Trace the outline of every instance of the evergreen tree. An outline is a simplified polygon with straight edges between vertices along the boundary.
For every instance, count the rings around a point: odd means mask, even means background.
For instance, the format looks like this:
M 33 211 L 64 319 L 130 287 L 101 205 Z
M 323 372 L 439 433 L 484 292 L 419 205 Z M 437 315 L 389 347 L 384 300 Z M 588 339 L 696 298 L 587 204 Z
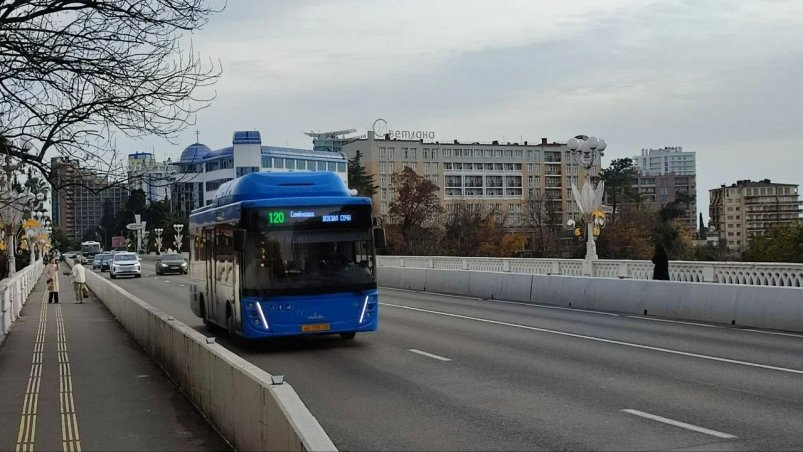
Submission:
M 378 187 L 374 182 L 374 176 L 367 173 L 361 162 L 362 153 L 358 150 L 354 158 L 348 160 L 348 182 L 349 188 L 356 189 L 359 196 L 371 197 L 375 195 Z
M 608 202 L 612 206 L 611 223 L 615 223 L 617 210 L 620 205 L 625 203 L 638 202 L 640 197 L 633 187 L 637 174 L 637 170 L 631 158 L 614 159 L 608 168 L 602 170 L 599 179 L 605 182 L 605 190 Z

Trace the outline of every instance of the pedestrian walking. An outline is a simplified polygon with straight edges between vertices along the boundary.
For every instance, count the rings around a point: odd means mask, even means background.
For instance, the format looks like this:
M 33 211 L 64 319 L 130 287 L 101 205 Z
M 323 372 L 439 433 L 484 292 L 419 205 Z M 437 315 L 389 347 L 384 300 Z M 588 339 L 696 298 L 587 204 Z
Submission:
M 59 270 L 58 265 L 55 259 L 51 259 L 45 271 L 48 287 L 48 303 L 59 303 L 59 280 L 58 282 Z
M 71 277 L 74 289 L 76 301 L 78 303 L 84 303 L 83 299 L 84 297 L 84 292 L 88 290 L 86 287 L 86 277 L 85 268 L 80 262 L 76 262 L 72 269 L 71 273 Z
M 662 244 L 657 243 L 655 247 L 655 252 L 652 260 L 654 267 L 653 280 L 670 280 L 670 277 L 668 267 L 668 256 L 666 251 Z

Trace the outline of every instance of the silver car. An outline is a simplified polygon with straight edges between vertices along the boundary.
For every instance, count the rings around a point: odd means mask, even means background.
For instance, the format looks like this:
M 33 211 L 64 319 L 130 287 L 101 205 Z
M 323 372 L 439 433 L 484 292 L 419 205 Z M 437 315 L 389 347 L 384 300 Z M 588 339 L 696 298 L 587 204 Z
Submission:
M 110 278 L 114 279 L 120 276 L 133 276 L 137 278 L 141 278 L 141 267 L 139 259 L 136 253 L 130 252 L 115 253 L 111 261 L 110 270 Z

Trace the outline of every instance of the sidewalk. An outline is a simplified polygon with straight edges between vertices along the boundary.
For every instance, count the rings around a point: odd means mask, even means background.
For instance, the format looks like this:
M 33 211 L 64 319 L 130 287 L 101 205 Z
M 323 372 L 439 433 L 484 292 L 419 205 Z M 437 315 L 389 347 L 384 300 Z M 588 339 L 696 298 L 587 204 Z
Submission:
M 161 370 L 125 332 L 101 303 L 93 296 L 80 305 L 76 303 L 69 277 L 62 274 L 60 278 L 60 304 L 48 304 L 44 278 L 40 278 L 23 309 L 24 316 L 15 323 L 0 351 L 0 450 L 24 451 L 41 450 L 84 451 L 100 450 L 107 451 L 172 450 L 192 451 L 231 450 L 230 446 L 222 439 L 164 375 Z M 61 272 L 69 268 L 62 263 Z

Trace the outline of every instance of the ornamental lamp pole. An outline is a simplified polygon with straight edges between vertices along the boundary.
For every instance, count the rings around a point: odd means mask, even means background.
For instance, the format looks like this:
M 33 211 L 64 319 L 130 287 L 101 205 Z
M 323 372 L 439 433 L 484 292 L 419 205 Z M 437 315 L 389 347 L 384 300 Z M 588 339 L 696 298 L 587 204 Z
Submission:
M 156 228 L 155 227 L 154 232 L 156 235 L 157 255 L 161 255 L 162 243 L 162 238 L 163 228 Z
M 576 220 L 570 219 L 567 224 L 578 238 L 582 238 L 584 228 L 587 241 L 586 266 L 584 274 L 591 274 L 591 261 L 598 259 L 596 251 L 595 239 L 600 233 L 605 223 L 605 217 L 602 208 L 602 202 L 604 190 L 604 181 L 600 181 L 594 188 L 591 178 L 591 168 L 601 163 L 601 159 L 607 146 L 606 140 L 580 135 L 568 140 L 567 145 L 568 149 L 579 165 L 585 168 L 585 176 L 582 190 L 572 184 L 572 192 L 581 214 L 579 221 L 585 223 L 585 228 L 578 226 Z
M 183 235 L 181 233 L 185 225 L 181 224 L 172 224 L 173 228 L 175 231 L 174 243 L 176 247 L 177 253 L 181 254 L 181 248 Z

